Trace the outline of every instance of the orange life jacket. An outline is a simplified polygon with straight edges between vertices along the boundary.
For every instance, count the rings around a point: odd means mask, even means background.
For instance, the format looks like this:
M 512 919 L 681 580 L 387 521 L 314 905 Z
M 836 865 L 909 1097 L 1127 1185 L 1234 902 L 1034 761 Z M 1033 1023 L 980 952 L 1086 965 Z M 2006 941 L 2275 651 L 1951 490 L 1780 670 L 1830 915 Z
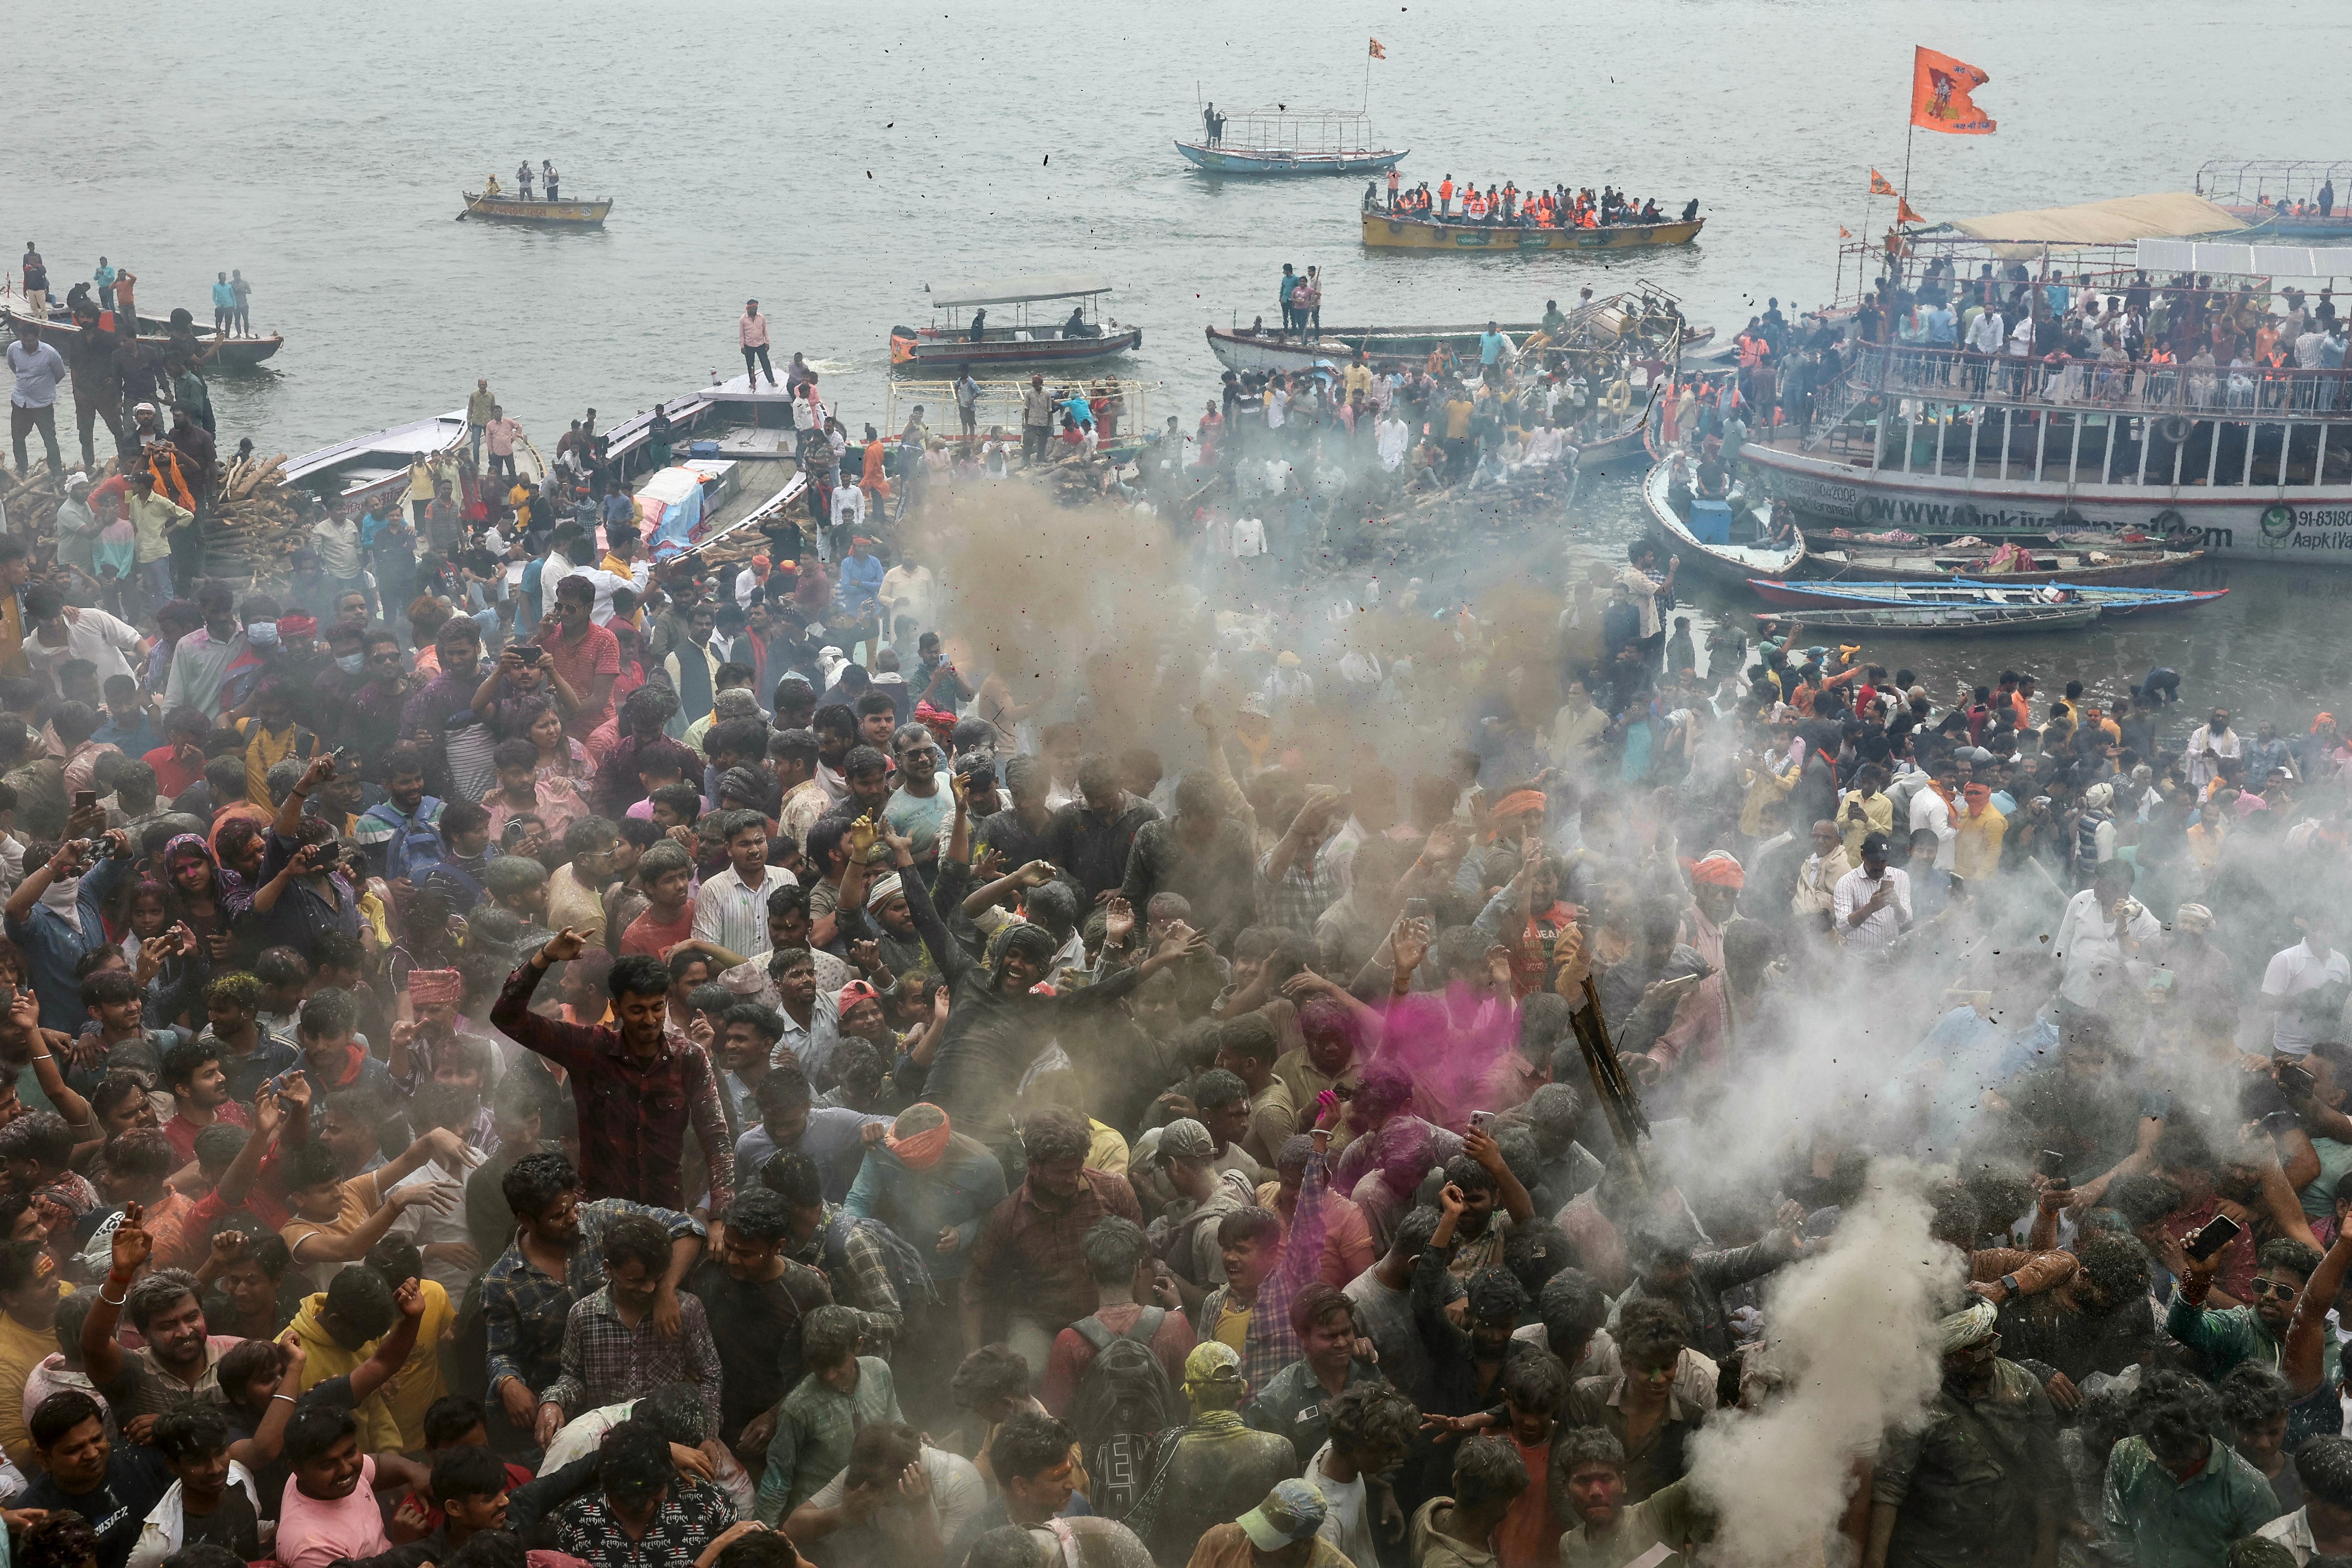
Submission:
M 1453 182 L 1448 178 L 1441 183 L 1438 192 L 1440 198 L 1445 200 L 1450 200 L 1454 193 L 1454 187 Z

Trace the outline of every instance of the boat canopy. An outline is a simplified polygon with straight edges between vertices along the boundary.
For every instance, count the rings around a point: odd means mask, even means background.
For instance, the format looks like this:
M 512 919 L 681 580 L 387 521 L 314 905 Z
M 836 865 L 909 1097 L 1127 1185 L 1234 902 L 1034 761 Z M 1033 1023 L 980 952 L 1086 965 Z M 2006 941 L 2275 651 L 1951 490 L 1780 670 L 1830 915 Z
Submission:
M 993 305 L 1098 295 L 1111 291 L 1112 285 L 1107 278 L 1097 274 L 1074 273 L 973 282 L 930 291 L 933 306 L 950 308 Z
M 2185 240 L 2143 238 L 2137 245 L 2137 265 L 2141 270 L 2282 277 L 2326 278 L 2352 276 L 2352 246 L 2305 247 L 2286 246 L 2189 242 Z
M 2144 238 L 2185 236 L 2231 232 L 2246 226 L 2222 207 L 2199 195 L 2177 192 L 2142 194 L 2072 206 L 2019 211 L 1951 222 L 1946 228 L 1980 240 L 2003 243 L 2064 246 L 2127 244 Z

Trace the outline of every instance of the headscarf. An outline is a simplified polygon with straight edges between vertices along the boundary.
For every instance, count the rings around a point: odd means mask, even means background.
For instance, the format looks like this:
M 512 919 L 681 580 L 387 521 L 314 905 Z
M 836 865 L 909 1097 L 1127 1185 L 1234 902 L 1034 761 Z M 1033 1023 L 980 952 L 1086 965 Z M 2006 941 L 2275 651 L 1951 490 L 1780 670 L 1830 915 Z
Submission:
M 877 910 L 894 897 L 901 895 L 903 892 L 903 883 L 900 875 L 894 873 L 879 879 L 871 884 L 867 894 L 866 905 L 869 910 Z
M 420 970 L 411 971 L 408 982 L 408 993 L 413 1005 L 431 1005 L 459 1002 L 462 997 L 462 975 L 456 969 Z
M 938 1112 L 940 1119 L 935 1126 L 902 1136 L 898 1132 L 898 1124 L 905 1119 L 905 1113 L 894 1123 L 885 1136 L 886 1146 L 910 1169 L 919 1171 L 928 1170 L 939 1164 L 950 1145 L 951 1132 L 950 1120 L 943 1109 L 923 1102 L 923 1107 Z
M 83 930 L 79 894 L 83 879 L 80 875 L 54 877 L 40 895 L 39 903 L 79 934 Z
M 1738 860 L 1726 852 L 1716 851 L 1694 862 L 1689 873 L 1695 884 L 1721 886 L 1737 891 L 1744 887 L 1744 873 Z
M 1968 803 L 1969 817 L 1980 816 L 1990 800 L 1991 791 L 1989 786 L 1974 781 L 1964 785 L 1962 792 Z
M 1536 789 L 1519 789 L 1505 794 L 1495 806 L 1492 813 L 1497 820 L 1531 812 L 1540 815 L 1547 810 L 1547 800 L 1542 792 Z
M 1963 1310 L 1942 1318 L 1937 1324 L 1940 1353 L 1948 1354 L 1979 1343 L 1993 1333 L 1998 1318 L 1998 1311 L 1993 1303 L 1979 1299 Z
M 2112 803 L 2114 790 L 2111 786 L 2105 783 L 2099 783 L 2092 786 L 2084 791 L 2083 799 L 2084 809 L 2092 811 L 2106 810 Z
M 2178 907 L 2174 921 L 2175 926 L 2210 932 L 2217 923 L 2209 906 L 2195 903 L 2184 903 Z

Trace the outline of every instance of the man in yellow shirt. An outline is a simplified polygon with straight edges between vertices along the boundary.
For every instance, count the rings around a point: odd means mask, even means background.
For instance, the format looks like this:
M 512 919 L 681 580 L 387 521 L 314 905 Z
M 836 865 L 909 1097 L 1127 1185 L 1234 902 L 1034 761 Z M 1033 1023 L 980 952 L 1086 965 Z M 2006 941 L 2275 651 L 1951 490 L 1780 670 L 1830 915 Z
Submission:
M 1862 841 L 1872 832 L 1891 833 L 1894 821 L 1893 800 L 1884 792 L 1886 778 L 1884 768 L 1870 763 L 1857 772 L 1854 789 L 1845 791 L 1841 798 L 1836 819 L 1849 859 L 1858 863 Z
M 361 1400 L 353 1412 L 362 1451 L 422 1448 L 422 1406 L 415 1416 L 414 1439 L 404 1431 L 392 1402 L 400 1380 L 415 1377 L 419 1361 L 429 1364 L 433 1398 L 440 1397 L 439 1344 L 454 1322 L 454 1312 L 438 1285 L 413 1277 L 395 1290 L 376 1269 L 362 1266 L 343 1270 L 328 1290 L 307 1298 L 287 1329 L 304 1348 L 305 1358 L 296 1375 L 298 1395 L 330 1378 L 353 1373 L 371 1360 L 399 1361 L 399 1370 Z M 440 1324 L 432 1328 L 436 1296 Z
M 1990 804 L 1990 787 L 1973 782 L 1963 786 L 1964 810 L 1957 817 L 1954 873 L 1971 885 L 1997 875 L 2000 867 L 2000 851 L 2006 830 L 2006 817 Z

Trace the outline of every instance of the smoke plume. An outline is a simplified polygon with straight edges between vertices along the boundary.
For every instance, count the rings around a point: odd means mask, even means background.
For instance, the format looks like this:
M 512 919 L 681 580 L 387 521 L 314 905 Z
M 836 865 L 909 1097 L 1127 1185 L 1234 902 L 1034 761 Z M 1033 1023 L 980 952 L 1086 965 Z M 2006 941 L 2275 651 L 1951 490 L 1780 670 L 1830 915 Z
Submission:
M 1862 1198 L 1846 1210 L 1827 1249 L 1775 1275 L 1766 1291 L 1764 1363 L 1779 1386 L 1756 1411 L 1726 1409 L 1711 1419 L 1694 1439 L 1693 1487 L 1720 1518 L 1713 1561 L 1745 1568 L 1773 1568 L 1789 1562 L 1816 1561 L 1848 1503 L 1856 1459 L 1871 1453 L 1885 1429 L 1917 1424 L 1940 1384 L 1940 1363 L 1934 1325 L 1962 1274 L 1958 1253 L 1931 1240 L 1919 1169 L 1882 1160 Z

